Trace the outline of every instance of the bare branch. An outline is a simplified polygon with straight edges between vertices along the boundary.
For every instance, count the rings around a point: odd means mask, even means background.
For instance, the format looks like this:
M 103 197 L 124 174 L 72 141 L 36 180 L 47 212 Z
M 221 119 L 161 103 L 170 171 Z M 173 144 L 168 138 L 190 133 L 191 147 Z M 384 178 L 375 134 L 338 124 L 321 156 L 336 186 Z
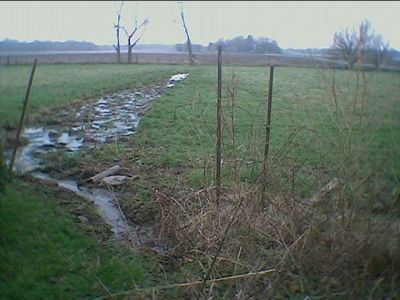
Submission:
M 350 31 L 347 29 L 335 33 L 333 41 L 333 49 L 335 54 L 340 58 L 345 59 L 348 63 L 350 68 L 352 68 L 357 59 L 357 50 L 358 38 L 357 34 L 354 30 Z
M 178 1 L 178 5 L 180 9 L 180 13 L 183 27 L 187 38 L 187 43 L 189 55 L 189 61 L 192 66 L 194 64 L 193 57 L 192 46 L 191 41 L 186 23 L 185 21 L 183 7 L 183 3 L 182 1 Z
M 144 22 L 134 31 L 141 30 L 139 29 L 143 28 L 143 30 L 140 35 L 130 46 L 132 48 L 141 40 L 144 35 L 145 32 L 147 28 L 147 24 L 149 23 L 148 19 L 146 18 Z M 134 33 L 131 35 L 130 36 L 131 39 Z
M 121 1 L 120 6 L 117 12 L 116 12 L 118 16 L 120 16 L 122 12 L 122 9 L 124 5 L 124 1 Z
M 127 30 L 124 26 L 120 26 L 120 29 L 122 29 L 128 38 L 130 36 Z
M 127 38 L 128 50 L 128 63 L 132 63 L 132 50 L 135 45 L 142 39 L 146 30 L 149 21 L 147 17 L 138 27 L 138 21 L 137 10 L 138 4 L 137 2 L 135 14 L 134 25 L 132 31 L 130 32 L 124 27 L 122 27 L 123 32 L 124 31 Z M 139 35 L 133 42 L 132 41 L 135 35 Z
M 114 28 L 116 31 L 116 36 L 117 44 L 115 45 L 113 45 L 117 53 L 117 62 L 119 63 L 121 62 L 121 58 L 120 54 L 121 50 L 120 41 L 120 31 L 121 27 L 120 24 L 121 20 L 122 10 L 124 3 L 124 1 L 121 1 L 121 3 L 119 9 L 116 13 L 117 13 L 117 23 L 113 23 L 114 27 Z

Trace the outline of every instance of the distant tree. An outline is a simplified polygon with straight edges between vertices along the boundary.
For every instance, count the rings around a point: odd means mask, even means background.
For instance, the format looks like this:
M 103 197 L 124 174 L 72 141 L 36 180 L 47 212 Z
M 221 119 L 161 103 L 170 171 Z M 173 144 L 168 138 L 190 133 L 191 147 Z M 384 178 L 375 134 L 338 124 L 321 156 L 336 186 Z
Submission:
M 184 52 L 188 50 L 185 48 L 187 48 L 185 44 L 179 43 L 174 45 L 176 46 L 175 47 L 176 51 L 180 52 Z
M 52 41 L 40 41 L 36 40 L 31 42 L 22 42 L 15 40 L 11 40 L 7 39 L 0 42 L 0 51 L 87 51 L 98 50 L 100 47 L 93 43 L 89 42 L 77 41 L 69 40 L 64 42 Z
M 389 51 L 389 46 L 388 42 L 384 41 L 383 36 L 372 31 L 370 23 L 367 21 L 363 21 L 360 26 L 360 45 L 362 45 L 360 52 L 361 53 L 360 57 L 366 60 L 374 65 L 376 69 L 380 69 L 381 65 L 384 60 L 388 55 Z
M 121 27 L 124 31 L 126 35 L 127 39 L 128 53 L 128 64 L 132 64 L 132 50 L 135 45 L 141 40 L 146 30 L 147 26 L 149 22 L 147 17 L 138 27 L 138 25 L 137 8 L 136 7 L 134 22 L 132 30 L 129 32 L 125 27 Z
M 277 42 L 268 38 L 263 37 L 256 39 L 249 35 L 245 38 L 242 36 L 235 37 L 232 39 L 225 40 L 221 39 L 214 43 L 209 43 L 207 48 L 209 51 L 214 50 L 220 45 L 228 52 L 251 53 L 281 53 L 282 51 L 280 47 L 278 46 Z
M 333 40 L 332 50 L 336 57 L 345 59 L 347 62 L 350 69 L 352 69 L 354 65 L 357 60 L 357 55 L 358 37 L 357 33 L 353 30 L 344 29 L 335 33 Z
M 122 10 L 124 3 L 124 1 L 121 1 L 119 8 L 117 12 L 117 23 L 114 23 L 114 28 L 116 31 L 116 45 L 114 45 L 117 55 L 117 63 L 120 64 L 121 62 L 121 54 L 120 56 L 121 50 L 120 39 L 121 21 Z
M 372 30 L 370 22 L 368 20 L 364 20 L 360 23 L 359 27 L 357 45 L 357 60 L 359 69 L 363 69 L 364 65 L 368 58 L 368 54 L 371 52 L 372 48 L 372 41 L 374 38 L 374 33 Z
M 250 35 L 248 35 L 246 39 L 246 52 L 254 52 L 256 46 L 256 42 L 254 38 Z
M 205 47 L 200 44 L 192 44 L 192 48 L 193 52 L 204 52 L 206 51 L 206 47 Z
M 389 43 L 385 41 L 384 40 L 382 36 L 383 35 L 378 34 L 373 36 L 371 43 L 371 49 L 369 52 L 369 54 L 373 64 L 374 64 L 375 68 L 379 70 L 381 66 L 384 61 L 389 55 Z
M 192 44 L 192 48 L 193 52 L 207 52 L 208 48 L 209 47 L 205 47 L 200 44 Z M 175 50 L 179 52 L 186 52 L 188 51 L 187 47 L 187 43 L 177 43 L 179 44 L 175 44 Z
M 388 43 L 384 41 L 383 37 L 379 34 L 376 34 L 372 29 L 370 22 L 367 20 L 363 20 L 359 26 L 358 31 L 346 29 L 335 33 L 333 41 L 332 49 L 336 56 L 346 59 L 351 70 L 357 61 L 358 66 L 360 69 L 364 68 L 364 64 L 367 62 L 374 64 L 375 68 L 379 69 L 385 57 L 388 56 L 389 51 L 389 47 Z
M 227 44 L 224 39 L 220 39 L 214 43 L 212 43 L 214 47 L 213 51 L 214 50 L 215 50 L 219 47 L 217 46 L 221 46 L 223 49 L 227 48 Z
M 192 47 L 192 45 L 188 30 L 185 20 L 184 15 L 183 7 L 183 3 L 182 1 L 178 1 L 178 5 L 180 10 L 180 14 L 183 28 L 184 28 L 185 34 L 187 38 L 187 46 L 189 57 L 189 61 L 190 65 L 193 65 L 194 63 Z
M 278 45 L 276 41 L 266 38 L 262 37 L 256 41 L 256 45 L 254 51 L 256 53 L 281 53 L 282 51 L 280 47 Z

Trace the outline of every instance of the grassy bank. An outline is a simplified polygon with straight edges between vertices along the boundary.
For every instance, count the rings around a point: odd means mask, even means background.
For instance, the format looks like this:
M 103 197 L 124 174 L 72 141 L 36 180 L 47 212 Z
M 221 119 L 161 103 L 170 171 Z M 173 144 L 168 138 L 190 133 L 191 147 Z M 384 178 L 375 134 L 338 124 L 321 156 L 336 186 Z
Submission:
M 0 195 L 0 299 L 82 299 L 105 295 L 116 290 L 131 288 L 135 284 L 142 284 L 149 280 L 150 265 L 136 255 L 128 252 L 119 246 L 102 244 L 97 238 L 94 226 L 80 223 L 77 213 L 83 215 L 87 214 L 90 207 L 78 199 L 74 199 L 71 195 L 18 180 L 14 180 L 12 185 L 5 193 Z M 108 232 L 106 227 L 100 232 L 103 236 Z

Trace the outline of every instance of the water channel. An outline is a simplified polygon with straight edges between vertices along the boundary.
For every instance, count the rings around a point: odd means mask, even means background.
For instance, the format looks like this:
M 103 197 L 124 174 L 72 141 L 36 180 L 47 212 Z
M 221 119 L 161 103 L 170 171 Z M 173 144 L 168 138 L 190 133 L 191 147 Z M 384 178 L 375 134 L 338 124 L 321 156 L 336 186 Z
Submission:
M 173 88 L 176 83 L 185 79 L 189 73 L 175 74 L 163 85 L 159 85 L 144 89 L 126 90 L 106 95 L 77 107 L 72 108 L 72 111 L 58 113 L 60 118 L 69 120 L 68 124 L 25 128 L 22 135 L 25 142 L 18 150 L 13 170 L 18 174 L 28 175 L 47 182 L 74 193 L 81 198 L 93 203 L 101 217 L 110 225 L 115 239 L 120 240 L 129 240 L 139 247 L 145 245 L 162 254 L 168 253 L 168 243 L 164 241 L 158 241 L 154 236 L 153 228 L 150 226 L 134 224 L 126 220 L 116 200 L 117 196 L 111 191 L 103 188 L 80 185 L 72 178 L 62 179 L 51 178 L 44 170 L 46 166 L 46 156 L 51 152 L 77 152 L 84 148 L 95 149 L 98 144 L 105 143 L 128 137 L 134 134 L 140 123 L 141 118 L 152 102 L 158 99 L 166 89 Z M 11 149 L 6 149 L 5 155 L 9 162 L 11 154 Z

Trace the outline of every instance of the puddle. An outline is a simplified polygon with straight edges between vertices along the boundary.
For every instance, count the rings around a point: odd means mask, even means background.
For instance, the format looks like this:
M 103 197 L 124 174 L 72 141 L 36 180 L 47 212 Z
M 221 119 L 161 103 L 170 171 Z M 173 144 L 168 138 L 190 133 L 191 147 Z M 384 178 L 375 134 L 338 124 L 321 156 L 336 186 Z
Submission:
M 73 136 L 57 127 L 50 127 L 46 128 L 42 127 L 38 127 L 34 128 L 28 128 L 23 131 L 22 138 L 28 142 L 27 144 L 18 148 L 14 166 L 14 170 L 19 174 L 26 174 L 36 170 L 44 169 L 47 153 L 57 151 L 75 152 L 81 148 L 84 142 L 84 138 L 81 137 L 81 135 Z M 11 150 L 9 149 L 4 152 L 7 159 L 7 164 L 9 164 L 11 154 Z
M 126 222 L 124 217 L 118 206 L 116 204 L 115 198 L 111 192 L 100 188 L 88 188 L 83 186 L 79 186 L 74 180 L 58 180 L 51 178 L 48 174 L 40 172 L 33 172 L 29 174 L 33 177 L 47 182 L 56 185 L 61 188 L 72 192 L 81 198 L 94 204 L 96 209 L 99 214 L 110 226 L 114 236 L 118 240 L 130 240 L 138 247 L 145 245 L 164 255 L 168 254 L 170 248 L 167 241 L 157 242 L 154 237 L 153 227 L 149 226 L 137 225 Z
M 140 123 L 141 118 L 153 100 L 159 98 L 166 88 L 171 88 L 178 82 L 187 78 L 188 73 L 172 75 L 164 86 L 155 86 L 149 89 L 139 89 L 131 91 L 126 90 L 107 95 L 66 112 L 60 112 L 55 116 L 61 120 L 69 118 L 68 127 L 62 126 L 51 126 L 26 128 L 21 135 L 28 143 L 18 149 L 14 167 L 17 174 L 29 174 L 34 177 L 57 185 L 61 188 L 71 191 L 80 197 L 94 203 L 99 213 L 111 227 L 115 237 L 119 239 L 130 239 L 137 245 L 151 245 L 152 249 L 162 254 L 166 254 L 168 250 L 166 241 L 159 245 L 154 237 L 153 228 L 149 226 L 140 226 L 126 222 L 111 193 L 107 190 L 80 186 L 73 180 L 57 180 L 42 171 L 45 167 L 46 155 L 50 152 L 76 152 L 83 148 L 92 149 L 98 144 L 128 137 L 135 133 Z M 11 149 L 4 151 L 9 164 Z

